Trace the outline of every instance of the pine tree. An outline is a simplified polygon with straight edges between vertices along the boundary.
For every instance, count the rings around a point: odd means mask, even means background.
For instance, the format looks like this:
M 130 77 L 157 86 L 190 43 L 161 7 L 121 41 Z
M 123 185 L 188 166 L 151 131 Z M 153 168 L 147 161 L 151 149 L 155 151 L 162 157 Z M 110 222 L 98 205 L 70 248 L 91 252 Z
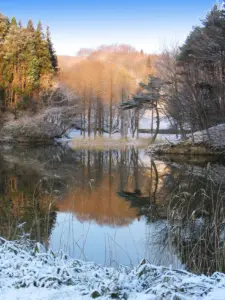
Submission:
M 26 92 L 29 94 L 37 89 L 39 89 L 40 81 L 40 69 L 39 62 L 36 49 L 36 44 L 34 35 L 30 35 L 30 39 L 29 37 L 28 40 L 26 47 L 26 53 L 25 51 L 26 57 L 26 66 L 27 64 L 26 70 L 26 74 L 27 78 L 26 83 Z
M 2 89 L 4 84 L 3 81 L 2 75 L 3 71 L 3 56 L 4 58 L 3 46 L 5 38 L 6 35 L 9 29 L 9 21 L 7 17 L 0 13 L 0 89 Z M 0 93 L 3 94 L 3 92 Z
M 3 83 L 5 84 L 6 90 L 7 100 L 10 105 L 16 104 L 18 94 L 20 89 L 20 55 L 23 51 L 24 40 L 21 38 L 20 31 L 22 29 L 19 29 L 15 18 L 13 17 L 10 23 L 8 32 L 4 40 L 3 47 L 2 49 L 4 54 L 3 59 L 3 67 L 2 71 L 3 79 Z
M 27 26 L 27 30 L 31 32 L 34 32 L 35 31 L 32 20 L 29 20 Z
M 7 17 L 0 13 L 0 106 L 1 108 L 5 106 L 5 102 L 4 104 L 5 98 L 5 92 L 3 78 L 3 65 L 4 67 L 3 60 L 4 54 L 3 50 L 3 46 L 4 40 L 9 28 L 9 21 Z
M 0 13 L 0 45 L 2 44 L 5 36 L 6 35 L 9 28 L 9 21 L 7 17 Z
M 182 120 L 190 126 L 193 131 L 206 129 L 224 120 L 225 114 L 225 13 L 223 8 L 221 9 L 218 5 L 214 5 L 203 21 L 201 26 L 194 27 L 181 48 L 177 60 L 177 72 L 178 84 L 176 84 L 177 95 L 179 99 L 176 103 L 171 96 L 172 103 L 179 104 L 175 110 L 171 107 L 174 111 L 182 111 Z M 180 113 L 177 114 L 179 120 Z
M 54 72 L 51 61 L 48 45 L 48 43 L 43 32 L 41 23 L 39 20 L 38 25 L 35 34 L 36 52 L 39 64 L 40 72 L 40 87 L 43 88 L 50 85 L 51 83 Z
M 57 73 L 58 69 L 58 63 L 57 56 L 53 47 L 53 45 L 51 39 L 50 30 L 48 25 L 46 35 L 48 46 L 49 53 L 52 66 L 55 72 Z
M 10 24 L 10 26 L 14 26 L 17 27 L 17 25 L 18 27 L 17 22 L 15 17 L 12 17 Z
M 50 38 L 49 29 L 48 30 L 48 37 L 44 35 L 42 28 L 41 22 L 38 23 L 36 31 L 34 28 L 32 20 L 29 20 L 27 26 L 24 28 L 21 22 L 17 23 L 15 16 L 10 21 L 0 13 L 0 102 L 1 100 L 0 106 L 2 106 L 2 100 L 4 100 L 4 105 L 13 107 L 17 110 L 17 107 L 24 107 L 24 105 L 21 106 L 24 97 L 30 101 L 34 96 L 38 99 L 41 93 L 42 89 L 47 89 L 51 87 L 53 78 L 57 68 L 57 61 Z M 26 107 L 30 106 L 31 102 L 27 102 Z
M 40 39 L 43 40 L 44 39 L 44 35 L 42 26 L 41 21 L 38 21 L 36 32 Z

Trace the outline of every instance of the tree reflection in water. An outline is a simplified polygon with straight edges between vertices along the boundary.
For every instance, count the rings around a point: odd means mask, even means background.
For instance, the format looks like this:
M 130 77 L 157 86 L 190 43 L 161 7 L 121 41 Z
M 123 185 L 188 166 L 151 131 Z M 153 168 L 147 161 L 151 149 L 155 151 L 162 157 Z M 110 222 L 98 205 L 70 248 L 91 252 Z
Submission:
M 56 220 L 58 212 L 72 213 L 80 223 L 93 222 L 98 226 L 107 226 L 107 228 L 125 228 L 144 218 L 149 231 L 145 238 L 150 250 L 154 245 L 154 250 L 151 257 L 157 255 L 156 264 L 162 262 L 158 257 L 163 257 L 172 263 L 173 257 L 178 257 L 188 270 L 197 273 L 211 273 L 216 270 L 224 272 L 224 223 L 225 217 L 223 173 L 225 168 L 220 164 L 214 164 L 210 167 L 205 163 L 186 163 L 182 160 L 175 162 L 167 158 L 166 162 L 143 155 L 143 151 L 131 147 L 123 151 L 118 150 L 96 151 L 82 149 L 74 151 L 66 147 L 58 147 L 53 147 L 21 149 L 2 149 L 0 161 L 1 170 L 0 177 L 0 235 L 10 239 L 17 238 L 20 233 L 19 224 L 26 222 L 23 231 L 30 233 L 31 238 L 42 242 L 48 245 L 50 236 L 53 229 L 58 226 Z

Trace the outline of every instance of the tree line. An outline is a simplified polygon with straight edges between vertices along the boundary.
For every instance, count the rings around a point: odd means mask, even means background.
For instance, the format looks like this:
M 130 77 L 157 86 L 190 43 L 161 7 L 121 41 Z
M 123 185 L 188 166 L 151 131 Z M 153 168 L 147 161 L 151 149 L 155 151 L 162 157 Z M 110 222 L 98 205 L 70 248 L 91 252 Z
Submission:
M 214 5 L 200 25 L 193 28 L 183 45 L 166 51 L 159 55 L 149 55 L 137 50 L 129 45 L 103 45 L 96 49 L 81 49 L 73 60 L 59 57 L 60 73 L 59 75 L 58 60 L 53 47 L 49 28 L 44 32 L 40 21 L 35 28 L 31 19 L 25 27 L 13 17 L 10 21 L 5 15 L 0 14 L 0 109 L 30 109 L 34 110 L 48 103 L 49 95 L 49 90 L 54 90 L 53 87 L 61 85 L 67 87 L 74 92 L 79 100 L 80 129 L 82 134 L 90 136 L 92 131 L 95 135 L 102 135 L 106 131 L 110 135 L 119 131 L 122 136 L 126 136 L 129 128 L 133 136 L 139 132 L 139 120 L 145 109 L 156 111 L 155 115 L 159 117 L 160 110 L 168 116 L 172 126 L 181 132 L 184 138 L 187 129 L 193 131 L 202 130 L 224 122 L 225 114 L 225 5 L 224 0 L 222 6 Z M 157 78 L 161 79 L 163 84 L 157 90 L 156 96 L 152 86 Z M 132 109 L 125 111 L 120 108 L 130 100 Z
M 80 101 L 80 106 L 82 111 L 80 115 L 80 124 L 81 134 L 90 136 L 92 132 L 95 136 L 99 135 L 102 136 L 106 131 L 111 136 L 114 132 L 119 132 L 125 137 L 130 129 L 133 136 L 138 133 L 139 118 L 141 113 L 140 110 L 125 112 L 121 109 L 120 104 L 130 99 L 139 89 L 138 82 L 147 78 L 149 74 L 153 73 L 152 61 L 155 59 L 155 55 L 149 56 L 142 51 L 138 51 L 129 45 L 116 45 L 103 45 L 96 49 L 86 49 L 82 48 L 77 54 L 73 61 L 69 60 L 69 67 L 67 64 L 67 58 L 59 57 L 60 67 L 60 79 L 61 83 L 74 90 L 79 97 Z
M 7 17 L 0 13 L 0 108 L 3 109 L 9 108 L 28 109 L 26 108 L 36 109 L 44 104 L 45 99 L 44 95 L 54 84 L 54 80 L 58 70 L 58 66 L 57 57 L 55 53 L 51 39 L 49 27 L 48 26 L 45 33 L 40 21 L 35 29 L 32 20 L 29 20 L 27 26 L 23 26 L 20 20 L 18 23 L 14 16 L 10 21 Z
M 162 106 L 164 111 L 171 120 L 171 124 L 179 129 L 185 137 L 185 129 L 189 129 L 193 132 L 199 130 L 203 130 L 223 122 L 225 117 L 225 2 L 222 6 L 214 5 L 213 7 L 199 26 L 194 27 L 184 43 L 181 47 L 175 47 L 171 50 L 165 50 L 159 58 L 156 65 L 157 73 L 164 81 L 164 93 Z
M 129 45 L 104 45 L 95 50 L 91 49 L 81 49 L 78 53 L 76 62 L 69 68 L 63 70 L 61 80 L 76 90 L 80 98 L 83 111 L 80 117 L 80 127 L 84 134 L 87 130 L 89 137 L 93 129 L 95 137 L 98 131 L 101 136 L 105 131 L 111 134 L 120 130 L 122 136 L 127 134 L 127 126 L 131 129 L 132 134 L 138 133 L 140 116 L 146 109 L 152 110 L 152 121 L 157 117 L 156 127 L 158 131 L 160 113 L 167 115 L 172 127 L 181 133 L 184 139 L 187 131 L 193 132 L 206 129 L 210 127 L 224 122 L 225 116 L 225 2 L 221 6 L 215 4 L 200 25 L 194 27 L 181 47 L 176 46 L 171 50 L 166 50 L 161 54 L 157 56 L 146 55 L 143 51 L 139 52 Z

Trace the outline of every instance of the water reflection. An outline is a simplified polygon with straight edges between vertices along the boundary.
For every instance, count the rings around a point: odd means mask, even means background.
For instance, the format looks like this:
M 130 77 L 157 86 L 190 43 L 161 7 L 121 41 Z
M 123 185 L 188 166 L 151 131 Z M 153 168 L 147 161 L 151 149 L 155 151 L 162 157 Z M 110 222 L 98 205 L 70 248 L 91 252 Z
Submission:
M 129 162 L 120 166 L 123 154 L 120 156 L 117 151 L 101 152 L 93 152 L 84 150 L 77 153 L 81 158 L 82 165 L 76 176 L 76 184 L 72 186 L 63 200 L 57 203 L 57 206 L 60 211 L 68 212 L 72 212 L 80 222 L 92 220 L 100 225 L 119 226 L 126 226 L 131 223 L 137 217 L 137 212 L 135 208 L 131 209 L 129 203 L 126 202 L 117 194 L 118 186 L 123 185 L 123 176 L 119 175 L 120 168 L 122 174 L 130 172 L 126 169 L 128 169 Z
M 73 257 L 109 265 L 125 264 L 134 265 L 144 257 L 154 264 L 171 265 L 176 268 L 184 268 L 197 273 L 210 273 L 216 270 L 222 270 L 225 265 L 223 248 L 225 211 L 224 206 L 224 187 L 223 180 L 224 166 L 216 163 L 211 166 L 205 161 L 184 161 L 184 159 L 165 158 L 164 161 L 152 158 L 144 154 L 144 150 L 132 148 L 124 150 L 93 151 L 84 149 L 73 151 L 69 148 L 55 146 L 42 148 L 2 148 L 0 160 L 0 235 L 10 239 L 17 238 L 21 231 L 18 225 L 24 222 L 23 231 L 30 233 L 31 238 L 42 242 L 56 251 L 62 249 Z

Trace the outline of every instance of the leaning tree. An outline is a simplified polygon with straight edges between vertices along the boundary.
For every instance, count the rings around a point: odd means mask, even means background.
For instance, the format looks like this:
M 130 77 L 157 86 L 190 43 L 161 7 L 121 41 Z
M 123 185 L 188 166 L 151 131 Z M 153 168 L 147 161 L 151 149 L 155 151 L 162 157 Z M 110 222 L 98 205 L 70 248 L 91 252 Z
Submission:
M 125 110 L 132 109 L 137 109 L 139 110 L 144 108 L 150 110 L 155 111 L 156 115 L 156 129 L 151 141 L 152 144 L 155 140 L 157 136 L 159 129 L 160 122 L 159 113 L 159 100 L 161 99 L 162 93 L 163 82 L 160 78 L 152 76 L 149 76 L 147 84 L 141 82 L 140 84 L 139 84 L 142 90 L 139 94 L 133 95 L 132 100 L 125 102 L 124 101 L 121 105 L 121 109 Z

